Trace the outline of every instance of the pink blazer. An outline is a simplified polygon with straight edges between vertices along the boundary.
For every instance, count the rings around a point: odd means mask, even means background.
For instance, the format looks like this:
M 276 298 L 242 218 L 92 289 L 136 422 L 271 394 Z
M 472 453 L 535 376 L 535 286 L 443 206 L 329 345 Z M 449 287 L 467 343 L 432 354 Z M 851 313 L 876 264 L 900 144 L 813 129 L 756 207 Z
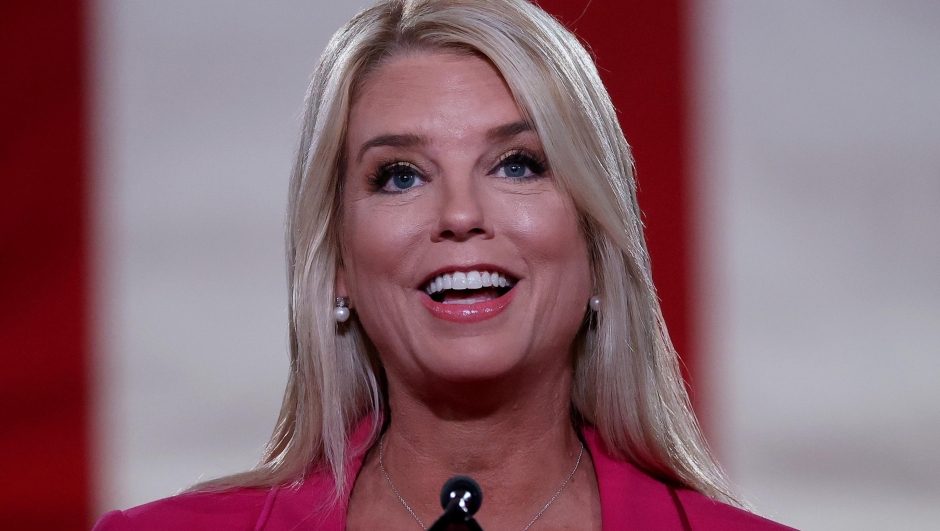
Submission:
M 323 502 L 332 491 L 333 482 L 329 473 L 312 474 L 300 487 L 278 487 L 267 489 L 240 489 L 219 493 L 187 493 L 160 500 L 124 511 L 113 511 L 103 515 L 92 531 L 149 531 L 166 530 L 199 531 L 233 530 L 244 531 L 345 531 L 346 503 L 340 503 L 331 508 L 323 508 Z M 591 429 L 584 429 L 583 436 L 594 462 L 601 499 L 603 530 L 608 531 L 780 531 L 792 529 L 722 503 L 690 490 L 672 488 L 646 475 L 630 464 L 610 457 L 597 433 Z M 368 426 L 360 426 L 351 438 L 351 447 L 361 447 L 368 434 Z M 364 453 L 354 456 L 349 468 L 350 485 L 362 466 Z

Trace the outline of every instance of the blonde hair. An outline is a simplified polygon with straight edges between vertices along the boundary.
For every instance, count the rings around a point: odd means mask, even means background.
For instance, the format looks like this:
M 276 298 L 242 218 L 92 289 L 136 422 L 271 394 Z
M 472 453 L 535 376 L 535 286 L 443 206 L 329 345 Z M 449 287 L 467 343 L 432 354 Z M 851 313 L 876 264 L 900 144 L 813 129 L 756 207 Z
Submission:
M 335 275 L 340 259 L 339 232 L 346 121 L 357 85 L 370 72 L 394 55 L 419 50 L 449 50 L 484 55 L 501 73 L 525 115 L 539 135 L 555 179 L 577 206 L 591 249 L 595 287 L 605 305 L 577 339 L 572 404 L 584 421 L 595 427 L 609 449 L 655 477 L 739 505 L 724 474 L 709 453 L 691 409 L 655 291 L 636 198 L 633 157 L 591 57 L 575 36 L 548 14 L 524 0 L 388 0 L 361 12 L 333 36 L 317 65 L 307 96 L 302 135 L 291 183 L 287 236 L 288 271 L 290 291 L 290 375 L 278 422 L 260 465 L 252 471 L 209 483 L 204 486 L 268 486 L 301 481 L 312 469 L 330 470 L 336 479 L 336 499 L 347 493 L 346 467 L 348 435 L 365 415 L 381 416 L 385 407 L 378 358 L 356 318 L 339 328 L 332 317 Z

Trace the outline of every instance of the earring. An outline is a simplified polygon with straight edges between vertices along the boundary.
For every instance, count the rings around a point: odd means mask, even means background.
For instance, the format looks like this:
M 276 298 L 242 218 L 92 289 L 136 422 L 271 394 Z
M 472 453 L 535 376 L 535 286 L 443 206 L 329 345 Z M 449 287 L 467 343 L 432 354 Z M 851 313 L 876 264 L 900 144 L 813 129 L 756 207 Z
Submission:
M 333 311 L 334 317 L 337 322 L 342 323 L 348 320 L 350 316 L 350 311 L 348 307 L 348 297 L 337 297 L 335 304 L 336 306 Z
M 589 303 L 591 309 L 596 312 L 599 312 L 601 305 L 601 297 L 598 295 L 594 295 L 596 296 L 591 297 Z

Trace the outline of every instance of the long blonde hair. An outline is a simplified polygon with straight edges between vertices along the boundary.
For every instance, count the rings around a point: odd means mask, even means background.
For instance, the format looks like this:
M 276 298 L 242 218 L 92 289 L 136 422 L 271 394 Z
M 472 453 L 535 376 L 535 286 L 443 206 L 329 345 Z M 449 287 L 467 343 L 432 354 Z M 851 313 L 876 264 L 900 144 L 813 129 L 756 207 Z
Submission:
M 335 275 L 341 257 L 338 232 L 347 118 L 356 87 L 368 73 L 395 55 L 416 50 L 450 50 L 483 55 L 500 71 L 523 112 L 536 129 L 557 182 L 576 204 L 591 250 L 595 288 L 603 299 L 603 309 L 577 339 L 572 404 L 584 421 L 595 427 L 609 449 L 657 478 L 739 505 L 723 472 L 709 454 L 689 404 L 675 353 L 668 336 L 653 283 L 636 197 L 632 155 L 592 59 L 576 37 L 543 10 L 523 0 L 387 0 L 360 13 L 333 35 L 317 66 L 307 95 L 301 140 L 292 176 L 287 233 L 287 250 L 290 297 L 290 375 L 277 425 L 260 465 L 249 472 L 204 484 L 210 487 L 267 486 L 299 482 L 313 469 L 330 470 L 335 478 L 337 499 L 349 491 L 345 473 L 349 432 L 366 415 L 382 416 L 385 407 L 378 359 L 355 316 L 339 328 L 332 317 Z

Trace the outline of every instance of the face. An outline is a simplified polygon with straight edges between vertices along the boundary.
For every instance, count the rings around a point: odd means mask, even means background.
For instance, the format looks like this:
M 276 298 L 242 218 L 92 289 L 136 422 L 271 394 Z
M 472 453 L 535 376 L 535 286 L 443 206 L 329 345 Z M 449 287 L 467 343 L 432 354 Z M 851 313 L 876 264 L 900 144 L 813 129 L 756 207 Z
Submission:
M 567 366 L 572 343 L 582 322 L 591 292 L 589 254 L 573 203 L 559 189 L 546 162 L 538 134 L 526 123 L 504 80 L 491 64 L 477 57 L 444 53 L 420 53 L 394 58 L 369 76 L 352 104 L 348 126 L 342 231 L 342 265 L 337 281 L 337 292 L 348 296 L 368 336 L 377 347 L 391 381 L 478 381 L 520 374 L 535 375 L 554 367 Z

